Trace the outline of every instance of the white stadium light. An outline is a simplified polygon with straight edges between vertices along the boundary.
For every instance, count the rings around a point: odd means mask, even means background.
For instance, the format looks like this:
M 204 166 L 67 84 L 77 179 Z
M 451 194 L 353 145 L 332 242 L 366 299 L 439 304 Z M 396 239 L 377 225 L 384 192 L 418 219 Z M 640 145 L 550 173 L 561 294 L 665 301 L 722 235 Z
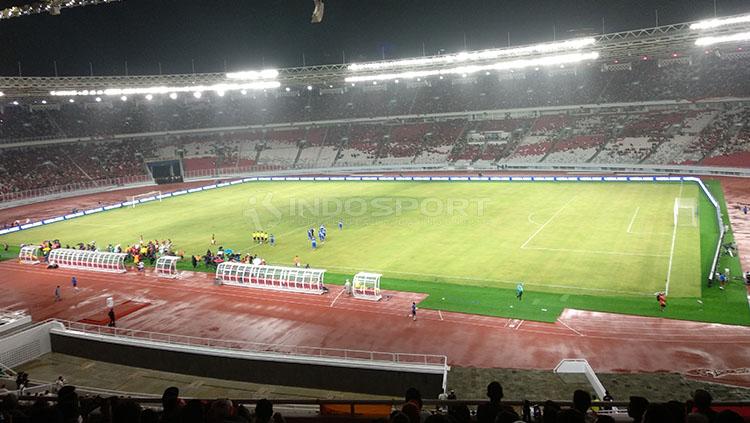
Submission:
M 584 61 L 595 60 L 599 58 L 599 52 L 590 52 L 586 53 L 575 53 L 542 57 L 530 59 L 523 59 L 507 61 L 484 65 L 470 65 L 451 68 L 423 70 L 419 71 L 409 71 L 397 73 L 378 74 L 346 77 L 346 82 L 382 81 L 396 79 L 418 79 L 433 76 L 439 76 L 442 80 L 445 75 L 454 75 L 471 74 L 482 71 L 505 70 L 521 69 L 529 67 L 549 66 L 565 64 L 572 64 Z
M 96 97 L 95 100 L 98 104 L 100 102 L 102 101 L 101 97 Z
M 219 97 L 224 97 L 225 95 L 225 91 L 223 90 L 217 90 L 216 93 Z
M 43 104 L 47 104 L 47 101 L 46 100 L 42 100 L 41 103 Z
M 690 30 L 696 30 L 711 29 L 723 26 L 736 24 L 743 23 L 750 23 L 750 15 L 741 15 L 743 16 L 729 17 L 731 18 L 713 19 L 700 21 L 690 25 Z
M 176 100 L 178 98 L 178 94 L 175 92 L 173 92 L 169 94 L 169 96 L 172 100 Z
M 193 93 L 193 95 L 196 99 L 200 99 L 202 96 L 202 92 L 198 91 L 197 91 Z
M 145 96 L 146 100 L 150 101 L 153 100 L 153 96 L 152 94 L 148 94 Z
M 308 85 L 307 88 L 308 91 L 312 91 L 313 87 L 310 85 Z
M 0 91 L 0 97 L 4 97 L 5 96 L 4 92 Z
M 577 50 L 594 45 L 596 41 L 593 37 L 581 38 L 558 42 L 540 44 L 515 48 L 497 49 L 469 52 L 462 52 L 457 54 L 390 61 L 385 61 L 359 64 L 355 63 L 348 66 L 348 70 L 356 72 L 363 71 L 374 71 L 388 69 L 419 66 L 438 65 L 460 63 L 483 60 L 489 60 L 507 57 L 544 53 L 551 53 L 574 50 Z
M 700 46 L 707 46 L 721 43 L 736 42 L 746 41 L 750 40 L 750 32 L 741 32 L 743 33 L 738 33 L 727 35 L 709 37 L 705 37 L 699 38 L 695 41 L 695 45 Z
M 291 88 L 290 87 L 286 87 L 285 90 L 286 92 L 290 92 L 291 90 Z
M 121 101 L 126 102 L 128 98 L 128 97 L 124 95 L 120 97 Z
M 109 96 L 134 95 L 147 95 L 147 99 L 151 100 L 155 94 L 170 95 L 174 94 L 175 98 L 179 93 L 185 93 L 199 91 L 211 91 L 222 92 L 238 90 L 261 90 L 279 88 L 281 84 L 277 81 L 258 81 L 256 82 L 228 83 L 217 84 L 206 86 L 184 86 L 170 87 L 164 86 L 133 88 L 111 88 L 99 91 L 104 95 Z M 84 96 L 93 94 L 93 91 L 85 90 L 81 91 L 67 90 L 62 91 L 51 91 L 49 95 L 56 96 Z
M 247 95 L 247 92 L 249 92 L 245 89 L 243 89 L 240 91 L 242 95 Z
M 11 103 L 15 106 L 18 106 L 19 104 L 19 102 L 18 101 L 14 101 Z
M 71 97 L 68 101 L 70 102 L 68 103 L 75 103 L 75 100 L 72 98 Z
M 244 71 L 227 73 L 226 75 L 227 79 L 240 80 L 247 81 L 266 80 L 273 79 L 277 78 L 279 74 L 278 70 L 272 69 L 266 69 L 268 70 L 254 71 Z

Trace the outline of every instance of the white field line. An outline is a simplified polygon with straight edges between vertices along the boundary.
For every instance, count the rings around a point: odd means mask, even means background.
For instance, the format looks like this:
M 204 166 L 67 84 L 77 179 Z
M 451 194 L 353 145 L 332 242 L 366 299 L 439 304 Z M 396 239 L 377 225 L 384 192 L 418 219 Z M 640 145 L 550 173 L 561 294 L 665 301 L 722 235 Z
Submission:
M 336 302 L 343 293 L 344 291 L 344 289 L 342 289 L 339 293 L 334 299 L 331 303 L 329 307 L 333 307 Z
M 533 240 L 534 237 L 536 236 L 550 223 L 573 201 L 576 197 L 573 197 L 569 200 L 556 212 L 540 227 L 527 239 L 521 247 L 522 249 L 526 248 L 526 245 Z
M 408 275 L 428 277 L 445 279 L 464 280 L 501 283 L 516 285 L 518 281 L 512 281 L 508 280 L 473 277 L 452 276 L 448 275 L 425 273 L 396 271 L 373 269 L 368 269 L 369 271 L 386 274 L 397 275 Z M 640 292 L 621 290 L 616 290 L 601 288 L 583 287 L 572 285 L 544 284 L 524 281 L 524 285 L 551 288 L 556 288 L 600 292 L 646 296 L 652 296 L 654 291 L 644 292 Z M 328 265 L 322 264 L 321 267 L 333 270 L 341 269 L 342 270 L 360 271 L 363 269 L 343 266 Z
M 520 320 L 520 322 L 515 326 L 514 330 L 518 330 L 524 322 L 524 320 Z
M 632 227 L 634 223 L 638 213 L 640 209 L 639 205 L 636 209 L 634 214 L 631 220 L 627 230 L 628 233 L 632 233 Z
M 558 318 L 557 321 L 564 326 L 573 332 L 580 336 L 585 336 L 580 332 L 574 329 L 570 326 Z
M 676 239 L 677 223 L 678 222 L 674 222 L 674 226 L 672 236 L 670 252 L 669 258 L 667 275 L 665 289 L 665 295 L 668 296 L 669 292 L 669 287 L 671 279 L 671 274 L 673 261 L 673 257 Z M 681 182 L 678 197 L 680 199 L 683 191 L 683 185 Z
M 592 250 L 571 249 L 559 248 L 533 247 L 527 247 L 526 250 L 535 250 L 556 251 L 576 253 L 595 254 L 615 255 L 620 256 L 631 256 L 654 257 L 669 257 L 665 254 L 655 254 L 641 253 L 619 252 Z
M 442 314 L 440 310 L 438 310 L 438 313 L 441 321 L 445 320 L 444 319 Z

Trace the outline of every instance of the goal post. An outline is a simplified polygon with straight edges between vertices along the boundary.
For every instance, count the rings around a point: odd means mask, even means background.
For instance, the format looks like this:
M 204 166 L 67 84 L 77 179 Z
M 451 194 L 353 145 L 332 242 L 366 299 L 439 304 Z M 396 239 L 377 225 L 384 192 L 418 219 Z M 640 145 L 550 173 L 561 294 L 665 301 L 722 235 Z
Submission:
M 162 191 L 151 191 L 146 193 L 138 194 L 129 197 L 129 202 L 131 207 L 135 208 L 137 204 L 158 200 L 160 203 L 162 200 Z
M 674 226 L 697 226 L 697 199 L 693 198 L 680 197 L 676 197 L 674 203 Z

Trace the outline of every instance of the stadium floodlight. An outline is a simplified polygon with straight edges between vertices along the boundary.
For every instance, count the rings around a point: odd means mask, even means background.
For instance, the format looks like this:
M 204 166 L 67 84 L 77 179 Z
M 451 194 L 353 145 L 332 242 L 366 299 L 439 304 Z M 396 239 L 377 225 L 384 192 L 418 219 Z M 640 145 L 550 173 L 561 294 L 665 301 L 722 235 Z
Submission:
M 408 79 L 421 78 L 433 76 L 440 76 L 441 80 L 446 75 L 456 75 L 471 74 L 483 71 L 523 69 L 528 67 L 553 66 L 564 64 L 574 64 L 584 61 L 595 60 L 599 58 L 599 52 L 589 52 L 585 53 L 575 53 L 542 57 L 529 59 L 521 59 L 509 61 L 505 61 L 486 65 L 472 65 L 450 68 L 415 71 L 410 71 L 397 73 L 377 74 L 346 77 L 345 82 L 351 82 L 382 81 L 396 79 Z
M 216 93 L 219 97 L 224 97 L 225 95 L 225 91 L 223 90 L 217 90 Z
M 42 100 L 41 103 L 41 104 L 45 104 L 46 106 L 47 102 L 46 100 Z
M 312 91 L 313 89 L 314 88 L 310 85 L 308 85 L 307 88 L 308 91 Z
M 514 48 L 485 50 L 472 52 L 462 52 L 457 54 L 398 60 L 367 63 L 354 63 L 348 66 L 349 71 L 357 72 L 420 66 L 441 65 L 484 60 L 491 60 L 506 57 L 521 56 L 533 54 L 541 54 L 577 50 L 594 45 L 597 40 L 592 37 L 587 38 L 580 38 L 557 42 L 532 45 Z
M 120 99 L 121 101 L 126 102 L 128 98 L 128 97 L 124 95 L 120 97 Z
M 713 19 L 701 21 L 691 24 L 690 27 L 691 30 L 698 30 L 711 29 L 723 26 L 738 24 L 743 23 L 750 23 L 750 14 L 746 15 L 738 16 L 733 17 L 717 19 Z
M 172 100 L 176 100 L 178 98 L 178 94 L 175 92 L 173 92 L 169 94 L 169 96 Z
M 96 97 L 95 100 L 98 104 L 100 102 L 102 101 L 101 97 Z
M 153 95 L 151 94 L 147 94 L 145 97 L 147 101 L 149 101 L 153 100 Z
M 12 103 L 14 106 L 18 106 L 19 104 L 19 102 L 14 100 Z
M 700 46 L 706 46 L 723 43 L 747 41 L 750 40 L 750 32 L 741 32 L 743 33 L 738 33 L 727 35 L 707 37 L 698 38 L 695 42 L 695 45 Z
M 0 91 L 0 97 L 4 97 L 5 96 L 4 92 Z
M 272 69 L 265 69 L 267 70 L 255 71 L 244 71 L 227 73 L 226 76 L 227 79 L 248 81 L 265 80 L 271 80 L 277 78 L 279 74 L 278 70 Z
M 245 89 L 243 89 L 239 92 L 243 95 L 247 95 L 248 91 Z
M 273 89 L 280 87 L 279 81 L 258 81 L 256 82 L 230 83 L 224 83 L 205 86 L 163 86 L 132 88 L 112 88 L 96 91 L 108 96 L 137 95 L 145 95 L 153 97 L 155 94 L 167 95 L 200 91 L 218 91 L 253 90 Z M 49 95 L 56 96 L 82 96 L 93 95 L 95 91 L 84 90 L 80 91 L 70 90 L 64 90 L 60 91 L 51 91 Z
M 68 103 L 75 103 L 75 100 L 72 98 L 71 97 L 68 101 L 70 102 Z
M 195 91 L 193 94 L 193 95 L 196 99 L 200 99 L 202 96 L 202 92 L 198 91 Z

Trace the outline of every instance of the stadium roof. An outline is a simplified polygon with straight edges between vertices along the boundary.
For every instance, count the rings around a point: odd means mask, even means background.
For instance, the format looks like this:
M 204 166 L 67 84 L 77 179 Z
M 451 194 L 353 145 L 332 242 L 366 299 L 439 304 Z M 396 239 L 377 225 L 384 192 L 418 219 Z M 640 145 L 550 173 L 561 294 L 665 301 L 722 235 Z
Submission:
M 49 77 L 0 77 L 0 91 L 9 97 L 48 96 L 52 91 L 75 92 L 79 95 L 164 94 L 174 91 L 212 90 L 225 91 L 236 89 L 265 89 L 288 85 L 323 84 L 342 87 L 354 74 L 365 79 L 385 72 L 403 74 L 425 72 L 430 75 L 461 72 L 457 65 L 471 64 L 471 70 L 507 69 L 506 61 L 543 60 L 554 53 L 597 53 L 584 59 L 602 63 L 622 62 L 649 59 L 663 59 L 700 53 L 716 48 L 710 44 L 716 43 L 733 48 L 750 42 L 750 15 L 737 15 L 711 20 L 681 23 L 600 35 L 578 44 L 553 51 L 547 47 L 555 43 L 458 53 L 453 55 L 429 56 L 399 61 L 371 62 L 360 64 L 335 64 L 279 69 L 272 79 L 254 78 L 227 78 L 232 74 L 210 73 L 155 75 Z M 556 44 L 574 43 L 583 39 L 556 42 Z M 160 88 L 151 92 L 143 90 Z M 499 57 L 505 62 L 498 63 Z

